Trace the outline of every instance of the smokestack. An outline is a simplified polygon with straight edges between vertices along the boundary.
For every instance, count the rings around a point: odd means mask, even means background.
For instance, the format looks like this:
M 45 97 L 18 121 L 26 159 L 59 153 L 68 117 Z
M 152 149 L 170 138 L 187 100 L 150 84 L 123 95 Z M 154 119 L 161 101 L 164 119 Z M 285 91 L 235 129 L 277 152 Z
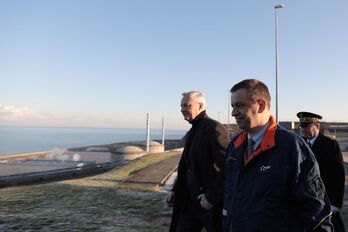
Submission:
M 164 145 L 165 137 L 165 119 L 166 118 L 162 117 L 162 145 Z
M 149 152 L 150 151 L 149 147 L 150 141 L 150 113 L 147 113 L 147 126 L 146 124 L 147 128 L 146 141 L 146 152 Z

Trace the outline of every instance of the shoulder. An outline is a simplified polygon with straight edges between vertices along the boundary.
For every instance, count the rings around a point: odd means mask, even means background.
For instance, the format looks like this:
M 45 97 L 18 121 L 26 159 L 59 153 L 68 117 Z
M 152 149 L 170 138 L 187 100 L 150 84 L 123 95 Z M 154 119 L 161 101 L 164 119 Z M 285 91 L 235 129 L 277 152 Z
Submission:
M 294 132 L 287 129 L 281 126 L 278 126 L 276 132 L 276 138 L 277 138 L 282 141 L 294 142 L 302 144 L 305 143 L 302 137 Z
M 316 144 L 320 146 L 321 150 L 323 149 L 328 150 L 339 150 L 339 146 L 340 147 L 336 139 L 334 139 L 320 133 L 317 139 L 314 144 Z
M 305 162 L 307 167 L 311 167 L 316 165 L 316 159 L 312 151 L 302 137 L 294 132 L 279 126 L 276 132 L 276 145 L 278 146 L 279 150 L 289 158 L 289 161 L 295 169 L 301 166 L 300 164 Z
M 224 126 L 221 123 L 216 120 L 213 119 L 208 116 L 205 116 L 204 120 L 207 127 L 210 128 L 221 128 Z
M 334 146 L 338 145 L 338 143 L 336 139 L 334 139 L 322 134 L 319 134 L 318 138 L 317 138 L 319 143 L 321 144 L 325 144 L 327 146 Z
M 226 146 L 227 146 L 229 139 L 228 139 L 226 127 L 219 122 L 207 116 L 203 119 L 205 120 L 205 126 L 204 124 L 203 129 L 206 133 L 204 134 L 208 135 L 208 137 L 220 138 L 221 139 L 226 140 Z
M 302 160 L 309 159 L 313 159 L 313 154 L 311 154 L 311 151 L 307 144 L 300 135 L 299 135 L 294 132 L 280 126 L 277 127 L 275 138 L 275 143 L 278 148 L 278 151 L 288 154 L 288 156 L 297 161 Z

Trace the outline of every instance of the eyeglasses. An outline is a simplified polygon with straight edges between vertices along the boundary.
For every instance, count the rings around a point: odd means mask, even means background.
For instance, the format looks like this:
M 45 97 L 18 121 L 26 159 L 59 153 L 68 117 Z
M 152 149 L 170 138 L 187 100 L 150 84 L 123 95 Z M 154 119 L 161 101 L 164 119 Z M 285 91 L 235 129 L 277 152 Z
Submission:
M 299 126 L 299 128 L 306 128 L 313 124 L 314 123 L 300 123 Z

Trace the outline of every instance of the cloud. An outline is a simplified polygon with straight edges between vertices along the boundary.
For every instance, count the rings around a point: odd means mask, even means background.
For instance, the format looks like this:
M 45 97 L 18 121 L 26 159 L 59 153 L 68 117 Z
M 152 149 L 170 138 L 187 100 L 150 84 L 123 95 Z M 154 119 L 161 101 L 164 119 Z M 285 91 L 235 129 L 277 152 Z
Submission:
M 20 107 L 12 105 L 0 105 L 0 124 L 5 125 L 16 125 L 39 126 L 56 126 L 79 127 L 118 127 L 126 124 L 130 121 L 129 117 L 121 118 L 116 117 L 112 117 L 108 118 L 95 115 L 81 114 L 83 115 L 67 113 L 63 114 L 58 114 L 50 112 L 37 112 L 32 110 L 27 107 Z
M 32 111 L 27 107 L 18 107 L 11 105 L 0 105 L 0 119 L 5 120 L 9 120 L 28 119 L 41 119 L 45 117 L 42 114 Z
M 130 114 L 132 115 L 127 115 L 126 113 L 114 115 L 101 115 L 102 113 L 95 114 L 95 112 L 89 113 L 86 112 L 82 113 L 75 113 L 67 112 L 63 113 L 51 112 L 36 112 L 27 107 L 20 107 L 12 105 L 0 105 L 0 125 L 36 126 L 47 126 L 70 127 L 84 127 L 121 128 L 127 127 L 128 128 L 145 128 L 146 124 L 146 114 L 138 115 Z M 154 114 L 151 119 L 151 127 L 156 128 L 161 128 L 161 123 L 162 117 Z M 183 123 L 176 125 L 174 118 L 166 118 L 167 128 L 182 128 Z

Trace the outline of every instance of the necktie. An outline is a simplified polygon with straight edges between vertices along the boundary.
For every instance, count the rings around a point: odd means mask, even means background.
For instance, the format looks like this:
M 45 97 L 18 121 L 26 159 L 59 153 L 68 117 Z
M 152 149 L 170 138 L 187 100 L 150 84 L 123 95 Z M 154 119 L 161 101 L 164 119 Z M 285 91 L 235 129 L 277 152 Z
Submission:
M 312 145 L 310 141 L 308 140 L 307 139 L 307 143 L 310 148 L 312 148 Z
M 247 153 L 249 157 L 250 155 L 254 150 L 255 141 L 251 138 L 249 138 L 248 142 Z

